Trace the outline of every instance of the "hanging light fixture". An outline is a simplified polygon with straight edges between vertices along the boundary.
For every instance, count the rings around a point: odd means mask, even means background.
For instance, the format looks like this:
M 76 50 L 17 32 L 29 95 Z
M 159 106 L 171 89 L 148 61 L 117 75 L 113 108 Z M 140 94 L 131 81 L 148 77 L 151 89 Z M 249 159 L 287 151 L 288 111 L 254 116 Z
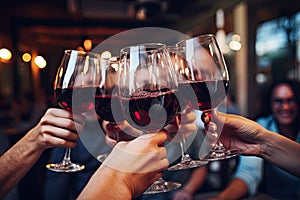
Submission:
M 224 14 L 224 10 L 222 9 L 218 9 L 216 12 L 216 26 L 217 30 L 216 34 L 216 38 L 220 47 L 221 51 L 224 53 L 228 53 L 228 47 L 226 43 L 226 34 L 224 28 L 225 23 Z

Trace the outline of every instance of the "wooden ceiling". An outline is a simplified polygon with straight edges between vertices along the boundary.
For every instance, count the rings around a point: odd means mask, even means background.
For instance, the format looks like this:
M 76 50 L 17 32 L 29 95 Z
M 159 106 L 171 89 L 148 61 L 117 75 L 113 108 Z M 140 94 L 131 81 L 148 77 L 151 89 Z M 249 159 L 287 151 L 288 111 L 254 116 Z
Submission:
M 93 44 L 97 44 L 111 36 L 126 30 L 134 28 L 151 26 L 169 28 L 185 33 L 192 31 L 197 26 L 201 28 L 196 31 L 206 30 L 204 31 L 214 31 L 214 13 L 218 8 L 222 8 L 226 10 L 230 9 L 241 0 L 227 0 L 225 1 L 215 0 L 111 0 L 8 0 L 1 3 L 0 12 L 1 21 L 0 34 L 10 35 L 12 46 L 21 50 L 34 49 L 39 52 L 49 52 L 67 48 L 75 48 L 81 45 L 84 37 L 89 37 L 93 39 Z M 300 8 L 300 1 L 296 0 L 250 0 L 249 3 L 255 11 L 255 15 L 260 22 L 271 18 L 277 15 L 282 15 L 293 13 Z M 141 8 L 146 8 L 146 19 L 142 20 L 138 19 L 135 12 Z
M 13 45 L 18 45 L 18 48 L 33 48 L 39 51 L 50 51 L 59 48 L 74 48 L 80 45 L 84 37 L 89 37 L 93 39 L 93 43 L 97 44 L 111 36 L 126 30 L 139 27 L 146 27 L 151 26 L 169 28 L 173 28 L 181 32 L 185 32 L 193 27 L 196 19 L 211 16 L 216 9 L 222 6 L 229 7 L 239 1 L 235 0 L 230 0 L 225 4 L 218 0 L 187 0 L 183 1 L 177 0 L 29 0 L 25 1 L 21 0 L 10 0 L 1 5 L 0 12 L 0 16 L 2 19 L 0 32 L 11 35 Z M 145 8 L 147 17 L 143 20 L 138 19 L 136 13 L 139 8 Z

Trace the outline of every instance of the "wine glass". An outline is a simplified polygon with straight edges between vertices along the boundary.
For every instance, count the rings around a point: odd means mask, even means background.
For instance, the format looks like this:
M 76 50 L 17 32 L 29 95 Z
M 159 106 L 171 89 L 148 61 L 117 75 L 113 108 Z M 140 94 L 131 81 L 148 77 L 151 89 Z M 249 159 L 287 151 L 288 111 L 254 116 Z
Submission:
M 184 50 L 184 56 L 187 66 L 184 70 L 185 78 L 186 81 L 180 82 L 178 87 L 180 91 L 185 91 L 187 86 L 192 87 L 197 97 L 197 105 L 192 106 L 204 112 L 209 112 L 217 107 L 225 99 L 229 85 L 229 76 L 226 64 L 222 53 L 221 52 L 214 35 L 210 34 L 206 34 L 181 41 L 175 45 Z M 214 147 L 202 160 L 207 160 L 209 161 L 225 159 L 240 155 L 241 151 L 240 149 L 225 149 L 225 148 L 219 139 Z
M 99 82 L 97 86 L 95 97 L 95 110 L 99 118 L 99 122 L 103 126 L 107 126 L 106 128 L 110 130 L 109 132 L 106 132 L 108 137 L 117 142 L 120 140 L 124 141 L 134 139 L 122 131 L 117 125 L 124 121 L 123 116 L 121 112 L 121 107 L 118 95 L 117 83 L 118 79 L 119 57 L 114 56 L 106 59 L 100 59 L 100 65 Z M 97 159 L 102 162 L 107 158 L 108 153 L 97 155 Z M 102 121 L 105 120 L 105 123 Z
M 178 82 L 179 87 L 187 80 L 184 73 L 185 73 L 185 68 L 187 68 L 187 64 L 184 56 L 185 56 L 185 52 L 183 48 L 174 46 L 168 46 L 167 49 L 170 55 L 176 74 Z M 184 133 L 178 133 L 180 136 L 181 158 L 180 162 L 168 168 L 169 171 L 179 170 L 184 169 L 188 169 L 203 166 L 209 163 L 207 162 L 209 161 L 201 160 L 193 160 L 191 156 L 187 153 L 186 139 L 184 135 Z M 176 118 L 179 127 L 180 125 L 180 121 L 181 111 L 182 113 L 186 112 L 186 107 L 193 103 L 191 102 L 197 102 L 196 97 L 193 100 L 191 95 L 195 94 L 192 87 L 189 88 L 185 86 L 185 90 L 179 90 L 176 92 L 176 96 L 179 100 L 180 104 L 180 110 L 179 108 Z M 185 98 L 188 97 L 190 98 Z
M 84 113 L 94 109 L 94 98 L 96 87 L 95 87 L 98 78 L 97 73 L 99 66 L 99 55 L 97 54 L 74 50 L 65 50 L 61 63 L 57 71 L 56 77 L 54 83 L 54 95 L 57 101 L 58 106 L 63 109 L 70 111 L 73 113 Z M 82 170 L 86 167 L 83 164 L 73 163 L 70 156 L 71 154 L 71 148 L 67 147 L 63 160 L 61 162 L 48 164 L 46 166 L 47 169 L 58 172 L 74 172 Z
M 120 50 L 120 54 L 119 89 L 119 94 L 124 117 L 131 126 L 146 133 L 153 133 L 159 131 L 174 120 L 178 109 L 178 102 L 174 93 L 178 86 L 176 76 L 171 63 L 170 57 L 166 49 L 164 44 L 158 43 L 147 43 L 138 45 L 126 47 Z M 164 192 L 179 188 L 182 184 L 174 182 L 167 182 L 160 178 L 151 185 L 144 193 L 149 194 Z
M 116 124 L 116 120 L 117 121 L 121 120 L 121 115 L 114 117 L 112 110 L 112 105 L 117 106 L 116 110 L 117 109 L 121 110 L 117 95 L 115 88 L 117 83 L 118 75 L 117 73 L 119 60 L 117 56 L 104 59 L 100 59 L 100 65 L 99 82 L 97 86 L 95 97 L 95 110 L 99 118 L 99 122 L 102 126 L 103 120 L 110 122 L 112 126 Z M 118 141 L 118 135 L 116 131 L 111 131 L 109 136 Z M 97 156 L 97 159 L 102 162 L 104 161 L 108 154 L 102 154 Z

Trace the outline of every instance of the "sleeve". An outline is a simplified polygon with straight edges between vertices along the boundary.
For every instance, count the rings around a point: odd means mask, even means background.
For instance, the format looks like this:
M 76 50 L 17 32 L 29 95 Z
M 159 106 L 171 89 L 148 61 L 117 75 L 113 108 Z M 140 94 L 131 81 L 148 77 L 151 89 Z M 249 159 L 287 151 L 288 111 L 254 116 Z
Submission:
M 264 159 L 254 156 L 240 156 L 240 161 L 238 165 L 235 173 L 233 176 L 234 178 L 238 178 L 242 180 L 247 186 L 249 195 L 252 196 L 257 193 L 257 189 L 259 185 L 262 180 L 263 160 Z

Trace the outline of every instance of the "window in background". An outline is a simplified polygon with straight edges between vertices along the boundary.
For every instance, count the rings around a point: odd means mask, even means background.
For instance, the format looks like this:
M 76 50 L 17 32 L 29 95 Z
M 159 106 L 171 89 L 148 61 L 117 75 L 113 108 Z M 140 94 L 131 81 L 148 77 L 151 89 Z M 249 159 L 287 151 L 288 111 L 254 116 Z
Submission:
M 257 69 L 256 80 L 257 84 L 261 84 L 270 83 L 271 81 L 280 79 L 288 77 L 293 78 L 299 78 L 300 73 L 299 64 L 300 57 L 299 53 L 300 37 L 300 11 L 298 13 L 290 17 L 284 17 L 263 23 L 257 30 L 256 41 L 256 45 L 257 65 Z

